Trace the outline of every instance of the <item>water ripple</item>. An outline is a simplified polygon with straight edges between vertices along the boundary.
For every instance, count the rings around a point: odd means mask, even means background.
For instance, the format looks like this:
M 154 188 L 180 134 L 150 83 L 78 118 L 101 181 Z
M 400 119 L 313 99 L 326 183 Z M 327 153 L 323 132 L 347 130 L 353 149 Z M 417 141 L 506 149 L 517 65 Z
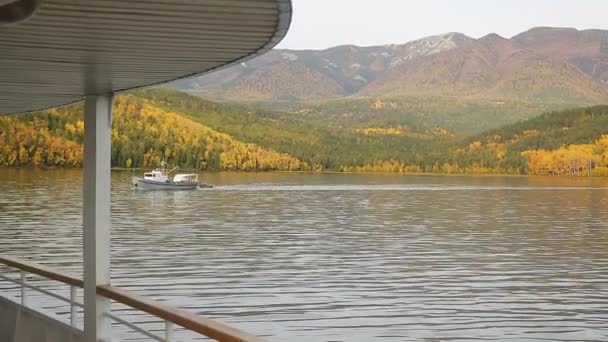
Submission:
M 130 173 L 113 174 L 112 209 L 112 272 L 113 284 L 216 319 L 276 341 L 608 341 L 608 188 L 605 181 L 532 178 L 417 177 L 344 175 L 234 174 L 206 175 L 206 181 L 220 186 L 210 190 L 185 192 L 133 192 L 128 185 Z M 79 171 L 0 170 L 0 251 L 81 274 L 81 175 Z M 163 328 L 153 318 L 120 305 L 113 305 L 113 312 L 161 334 Z M 67 306 L 35 294 L 33 300 L 67 318 Z M 142 337 L 116 326 L 117 334 L 125 340 L 136 340 Z M 46 288 L 67 293 L 67 289 L 49 281 L 37 281 Z M 1 283 L 0 291 L 16 294 L 17 288 Z M 178 339 L 191 340 L 195 336 L 178 330 Z

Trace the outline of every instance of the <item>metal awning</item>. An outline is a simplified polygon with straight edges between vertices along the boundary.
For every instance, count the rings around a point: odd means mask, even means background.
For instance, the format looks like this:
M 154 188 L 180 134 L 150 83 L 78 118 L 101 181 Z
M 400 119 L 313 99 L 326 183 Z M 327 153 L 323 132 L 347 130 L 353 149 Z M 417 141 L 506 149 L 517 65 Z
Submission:
M 87 342 L 111 339 L 110 298 L 98 295 L 98 290 L 110 286 L 110 232 L 111 228 L 110 189 L 112 99 L 115 92 L 157 84 L 218 69 L 257 55 L 270 49 L 280 41 L 286 33 L 291 19 L 291 0 L 0 0 L 0 115 L 33 111 L 66 104 L 84 99 L 83 223 L 84 313 L 84 334 Z M 211 331 L 207 336 L 218 336 L 227 341 L 243 341 L 242 334 L 235 330 L 220 329 L 219 336 Z M 166 336 L 170 336 L 170 326 L 166 326 Z M 210 332 L 206 326 L 201 331 Z
M 257 55 L 270 49 L 280 41 L 286 33 L 291 19 L 291 2 L 287 0 L 0 0 L 0 115 L 33 111 L 80 101 L 87 95 L 109 94 L 143 86 L 153 85 L 214 70 Z M 26 8 L 34 3 L 37 7 L 32 16 L 24 20 L 5 25 L 1 19 L 6 16 L 9 7 L 22 2 Z

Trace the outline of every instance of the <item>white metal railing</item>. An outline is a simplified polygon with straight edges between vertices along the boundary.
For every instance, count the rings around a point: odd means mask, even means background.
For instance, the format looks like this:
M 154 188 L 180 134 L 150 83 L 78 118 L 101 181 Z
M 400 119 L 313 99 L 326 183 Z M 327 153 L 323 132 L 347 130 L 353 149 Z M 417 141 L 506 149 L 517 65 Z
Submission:
M 178 325 L 221 342 L 264 342 L 264 340 L 252 335 L 200 316 L 184 311 L 169 307 L 131 292 L 110 286 L 97 286 L 97 294 L 104 297 L 160 318 L 164 321 L 164 336 L 161 337 L 111 313 L 105 313 L 104 315 L 114 321 L 123 325 L 156 341 L 163 342 L 172 342 L 174 338 L 174 326 Z M 17 270 L 21 275 L 19 280 L 0 274 L 0 278 L 16 284 L 20 285 L 20 293 L 21 305 L 28 307 L 28 289 L 34 290 L 70 304 L 70 326 L 77 328 L 77 308 L 85 308 L 82 303 L 77 302 L 77 289 L 83 287 L 83 281 L 73 275 L 57 271 L 48 267 L 10 257 L 0 257 L 0 263 Z M 28 272 L 69 285 L 70 298 L 62 296 L 29 283 L 27 276 Z
M 20 301 L 22 306 L 28 307 L 28 294 L 27 289 L 33 290 L 70 304 L 70 326 L 77 328 L 77 307 L 84 308 L 84 305 L 76 301 L 77 290 L 78 286 L 70 285 L 70 298 L 65 297 L 31 284 L 27 282 L 27 271 L 19 270 L 20 276 L 20 280 L 17 280 L 4 275 L 0 274 L 0 278 L 15 284 L 20 285 Z M 173 342 L 173 323 L 165 321 L 165 336 L 162 338 L 130 322 L 110 313 L 105 313 L 104 315 L 116 322 L 124 325 L 136 332 L 160 342 Z
M 12 283 L 20 285 L 20 301 L 22 306 L 28 307 L 28 294 L 27 289 L 31 289 L 70 304 L 70 324 L 72 327 L 76 327 L 77 313 L 77 307 L 83 308 L 83 304 L 76 301 L 77 287 L 73 285 L 70 285 L 70 298 L 65 297 L 31 284 L 27 282 L 27 272 L 20 269 L 20 280 L 17 280 L 4 275 L 0 274 L 0 278 Z

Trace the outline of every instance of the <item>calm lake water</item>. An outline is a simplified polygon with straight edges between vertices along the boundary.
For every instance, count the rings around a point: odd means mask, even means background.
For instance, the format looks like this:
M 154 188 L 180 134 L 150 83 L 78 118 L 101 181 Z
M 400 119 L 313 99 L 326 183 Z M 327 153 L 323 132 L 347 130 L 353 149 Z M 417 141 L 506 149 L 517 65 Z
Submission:
M 130 187 L 130 172 L 114 172 L 112 180 L 112 284 L 218 320 L 276 341 L 457 341 L 504 340 L 521 341 L 608 341 L 608 180 L 507 177 L 458 177 L 320 174 L 205 174 L 202 179 L 218 186 L 211 190 L 176 192 L 133 192 Z M 80 170 L 55 170 L 47 171 L 0 169 L 0 251 L 81 275 L 81 210 L 82 176 Z M 152 318 L 113 304 L 113 312 L 158 332 L 164 328 Z M 42 295 L 32 297 L 39 304 L 67 319 L 67 306 Z M 120 338 L 128 340 L 142 337 L 116 326 Z M 42 281 L 43 286 L 67 294 L 64 286 Z M 0 292 L 15 293 L 14 288 L 0 281 Z M 195 336 L 180 330 L 177 337 L 188 341 Z

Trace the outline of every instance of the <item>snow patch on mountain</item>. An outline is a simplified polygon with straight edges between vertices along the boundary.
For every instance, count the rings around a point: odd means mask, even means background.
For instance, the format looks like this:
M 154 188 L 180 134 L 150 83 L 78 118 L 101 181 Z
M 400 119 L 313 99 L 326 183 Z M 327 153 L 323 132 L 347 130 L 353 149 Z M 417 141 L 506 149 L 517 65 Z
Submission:
M 407 43 L 402 46 L 400 57 L 392 59 L 390 65 L 393 66 L 401 64 L 405 61 L 420 57 L 428 56 L 432 55 L 457 48 L 458 44 L 456 40 L 463 36 L 456 33 L 448 33 L 444 34 L 427 37 Z
M 358 74 L 354 76 L 353 79 L 364 83 L 368 83 L 368 80 L 364 77 Z
M 292 53 L 283 52 L 282 54 L 281 52 L 281 57 L 285 60 L 291 61 L 292 62 L 298 60 L 298 56 Z
M 406 59 L 400 57 L 396 57 L 391 60 L 390 65 L 392 67 L 402 64 Z
M 325 58 L 322 58 L 322 61 L 328 65 L 323 66 L 326 68 L 330 68 L 329 67 L 333 68 L 337 68 L 337 64 L 333 63 L 333 62 Z

